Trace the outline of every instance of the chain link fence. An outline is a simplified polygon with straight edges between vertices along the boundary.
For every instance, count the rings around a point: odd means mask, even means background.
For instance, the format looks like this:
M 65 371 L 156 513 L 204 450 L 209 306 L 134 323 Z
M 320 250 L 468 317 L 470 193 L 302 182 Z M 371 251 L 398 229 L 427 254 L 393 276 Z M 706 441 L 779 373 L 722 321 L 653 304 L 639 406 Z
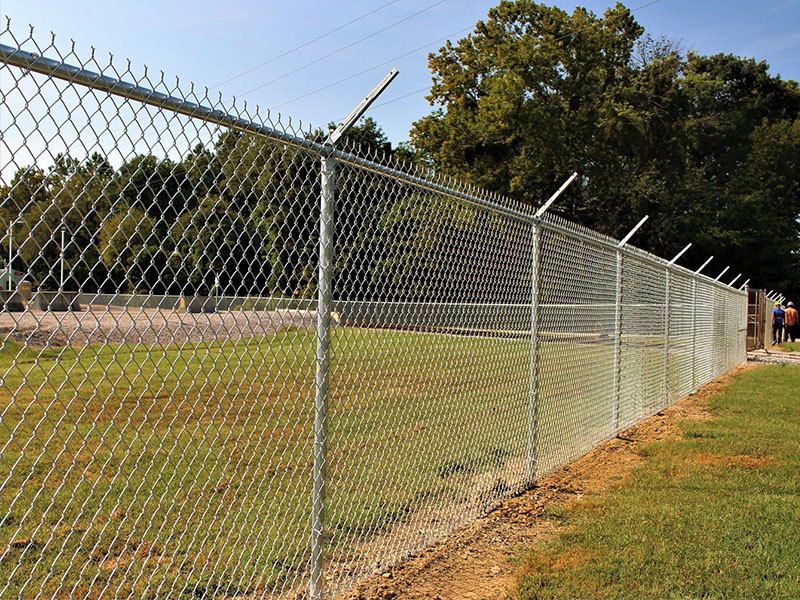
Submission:
M 0 73 L 0 217 L 7 256 L 0 319 L 0 596 L 7 598 L 337 597 L 359 580 L 427 546 L 563 464 L 745 361 L 747 295 L 555 216 L 537 217 L 527 208 L 424 170 L 407 168 L 355 144 L 335 150 L 319 132 L 230 105 L 124 63 L 14 34 L 8 25 L 2 33 Z

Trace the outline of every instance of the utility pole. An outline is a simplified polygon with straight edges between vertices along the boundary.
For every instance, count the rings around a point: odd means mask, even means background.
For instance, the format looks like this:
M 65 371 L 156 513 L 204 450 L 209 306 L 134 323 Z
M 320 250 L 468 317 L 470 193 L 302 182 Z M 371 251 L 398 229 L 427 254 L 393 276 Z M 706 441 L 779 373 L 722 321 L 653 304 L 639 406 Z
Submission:
M 12 292 L 12 267 L 13 253 L 12 249 L 13 245 L 13 227 L 14 223 L 10 221 L 8 232 L 8 263 L 7 267 L 8 277 L 7 286 L 9 292 Z
M 65 243 L 65 239 L 64 230 L 62 224 L 61 233 L 60 261 L 60 275 L 59 292 L 62 293 L 64 292 L 64 261 Z

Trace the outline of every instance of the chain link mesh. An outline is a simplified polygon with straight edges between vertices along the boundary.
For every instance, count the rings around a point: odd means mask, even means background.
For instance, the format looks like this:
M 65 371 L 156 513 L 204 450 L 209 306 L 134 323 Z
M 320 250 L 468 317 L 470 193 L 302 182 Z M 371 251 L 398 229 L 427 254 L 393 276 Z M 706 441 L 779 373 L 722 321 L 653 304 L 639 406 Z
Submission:
M 0 320 L 0 596 L 24 598 L 298 597 L 323 594 L 311 576 L 317 556 L 324 564 L 324 585 L 333 596 L 458 528 L 551 471 L 745 360 L 746 295 L 555 216 L 535 220 L 528 208 L 421 169 L 413 170 L 354 144 L 336 151 L 324 146 L 322 133 L 214 100 L 196 90 L 91 55 L 88 60 L 5 27 L 0 72 L 0 217 L 6 254 Z M 333 231 L 330 310 L 318 311 L 320 226 Z M 335 165 L 333 216 L 320 223 L 322 159 Z M 323 506 L 324 536 L 312 537 L 312 512 Z M 319 328 L 330 323 L 330 342 L 321 343 Z M 320 351 L 331 363 L 321 376 Z M 325 546 L 312 553 L 312 538 Z

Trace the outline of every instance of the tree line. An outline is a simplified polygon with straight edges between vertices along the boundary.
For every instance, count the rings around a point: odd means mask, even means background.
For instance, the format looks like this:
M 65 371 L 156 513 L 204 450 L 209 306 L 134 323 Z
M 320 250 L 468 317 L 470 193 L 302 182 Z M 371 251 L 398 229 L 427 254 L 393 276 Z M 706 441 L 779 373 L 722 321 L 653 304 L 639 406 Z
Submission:
M 6 232 L 11 228 L 15 269 L 23 271 L 37 288 L 58 289 L 62 252 L 67 274 L 65 289 L 87 292 L 246 296 L 315 297 L 318 259 L 320 176 L 320 155 L 255 135 L 224 131 L 211 146 L 198 145 L 178 160 L 137 153 L 115 168 L 97 152 L 85 160 L 59 154 L 48 170 L 32 166 L 21 168 L 1 191 L 0 223 Z M 339 164 L 336 175 L 334 291 L 337 298 L 356 300 L 476 301 L 508 297 L 518 289 L 531 289 L 508 281 L 490 287 L 479 283 L 509 254 L 501 241 L 487 241 L 503 221 L 362 168 Z M 409 154 L 407 150 L 392 148 L 375 121 L 368 119 L 348 132 L 345 143 L 355 155 L 374 156 L 376 146 L 390 159 Z M 488 254 L 495 254 L 494 267 L 486 267 Z M 323 132 L 316 131 L 311 139 L 323 140 Z M 61 232 L 66 242 L 62 251 Z
M 800 90 L 797 83 L 771 74 L 766 63 L 725 54 L 710 56 L 682 52 L 674 42 L 650 37 L 620 3 L 598 16 L 580 7 L 570 13 L 528 0 L 502 1 L 470 35 L 430 55 L 432 113 L 413 124 L 410 143 L 393 149 L 378 125 L 369 118 L 346 134 L 352 147 L 374 157 L 375 149 L 464 179 L 536 207 L 575 170 L 581 175 L 552 210 L 598 231 L 620 238 L 644 213 L 652 218 L 636 239 L 637 245 L 668 258 L 690 240 L 695 246 L 683 264 L 696 267 L 713 253 L 717 269 L 729 264 L 751 277 L 753 284 L 790 293 L 800 291 Z M 0 223 L 7 232 L 12 223 L 16 268 L 24 270 L 43 289 L 56 289 L 61 230 L 66 231 L 67 288 L 115 292 L 313 296 L 316 284 L 319 181 L 319 157 L 274 141 L 226 130 L 210 145 L 198 145 L 178 160 L 143 153 L 131 157 L 115 169 L 100 153 L 87 157 L 57 156 L 51 168 L 22 167 L 1 191 Z M 411 187 L 392 183 L 368 171 L 340 168 L 337 179 L 336 291 L 343 297 L 360 299 L 509 300 L 527 287 L 522 274 L 490 293 L 485 281 L 515 249 L 502 223 L 464 211 Z M 481 250 L 494 258 L 480 262 Z
M 310 163 L 299 158 L 296 151 L 278 146 L 268 148 L 251 136 L 229 132 L 222 134 L 211 149 L 198 145 L 179 161 L 137 153 L 115 169 L 97 152 L 84 161 L 61 154 L 47 171 L 33 166 L 19 169 L 5 190 L 0 190 L 5 198 L 1 215 L 6 231 L 11 223 L 16 269 L 25 270 L 34 284 L 45 289 L 57 287 L 57 271 L 61 252 L 59 231 L 66 231 L 64 258 L 69 276 L 65 288 L 89 291 L 194 294 L 222 293 L 222 280 L 237 272 L 238 280 L 225 282 L 229 294 L 258 289 L 280 289 L 298 291 L 308 284 L 309 276 L 301 267 L 290 273 L 279 268 L 281 262 L 309 263 L 306 253 L 313 242 L 311 231 L 297 232 L 293 245 L 271 243 L 277 238 L 290 237 L 285 228 L 303 227 L 313 211 L 309 188 L 284 186 L 280 195 L 269 189 L 287 180 L 313 181 Z

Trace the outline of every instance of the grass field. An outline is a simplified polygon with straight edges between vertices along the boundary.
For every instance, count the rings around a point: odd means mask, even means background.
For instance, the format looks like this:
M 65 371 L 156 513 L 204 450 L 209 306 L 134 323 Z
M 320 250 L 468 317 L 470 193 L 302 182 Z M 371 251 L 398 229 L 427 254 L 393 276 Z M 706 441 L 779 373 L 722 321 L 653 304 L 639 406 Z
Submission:
M 314 363 L 314 332 L 289 330 L 266 339 L 154 349 L 137 346 L 104 346 L 36 352 L 8 344 L 0 356 L 4 380 L 0 398 L 2 459 L 0 548 L 7 548 L 0 562 L 0 596 L 33 596 L 39 589 L 62 596 L 134 591 L 155 598 L 187 593 L 201 597 L 302 584 L 308 556 Z M 453 504 L 453 495 L 480 471 L 495 469 L 525 453 L 530 341 L 516 339 L 492 339 L 341 329 L 335 337 L 331 387 L 328 521 L 334 547 L 382 530 L 405 515 L 421 497 Z
M 518 591 L 520 599 L 719 598 L 800 598 L 800 562 L 797 557 L 800 523 L 800 366 L 777 365 L 748 370 L 736 376 L 723 392 L 711 399 L 713 422 L 684 422 L 682 440 L 650 444 L 642 450 L 646 460 L 623 485 L 574 505 L 554 508 L 547 517 L 566 525 L 566 533 L 534 548 L 521 567 Z
M 789 352 L 800 352 L 800 340 L 795 342 L 785 342 L 776 346 L 784 351 Z
M 223 597 L 300 587 L 306 582 L 309 556 L 315 339 L 312 330 L 281 331 L 266 338 L 161 347 L 96 345 L 79 348 L 32 350 L 8 342 L 0 353 L 3 384 L 0 390 L 0 550 L 0 596 L 67 596 Z M 462 336 L 337 327 L 333 338 L 329 429 L 327 527 L 330 571 L 344 580 L 364 574 L 438 538 L 485 511 L 495 500 L 525 486 L 530 390 L 530 339 Z M 612 434 L 613 344 L 549 343 L 540 346 L 540 474 L 587 450 Z M 661 400 L 663 353 L 657 345 L 647 349 L 640 340 L 623 350 L 623 419 L 637 419 Z M 677 368 L 686 356 L 675 355 Z

